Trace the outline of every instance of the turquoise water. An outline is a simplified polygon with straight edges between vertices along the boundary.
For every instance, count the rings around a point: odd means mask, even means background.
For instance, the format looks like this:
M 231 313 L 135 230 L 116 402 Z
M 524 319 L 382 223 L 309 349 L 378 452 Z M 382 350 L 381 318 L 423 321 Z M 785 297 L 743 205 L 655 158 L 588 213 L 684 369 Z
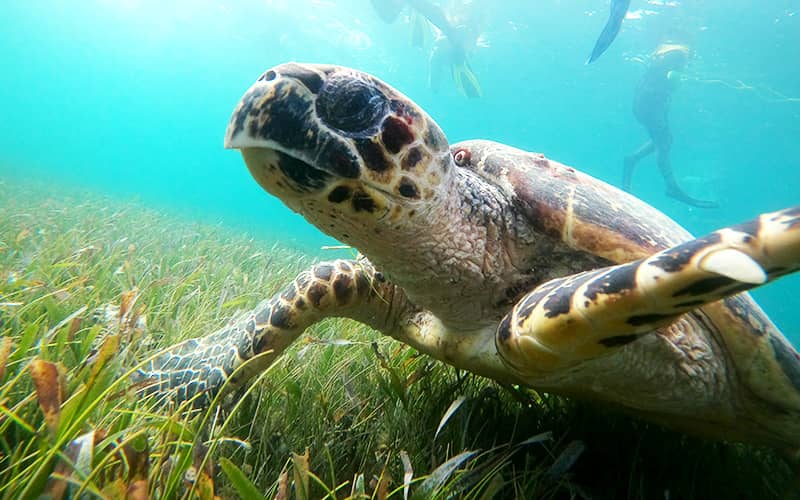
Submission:
M 633 191 L 698 234 L 749 218 L 758 213 L 800 203 L 800 2 L 794 0 L 631 1 L 630 11 L 615 42 L 594 65 L 584 64 L 608 13 L 607 0 L 508 0 L 443 3 L 457 13 L 473 12 L 488 46 L 475 49 L 469 58 L 485 94 L 480 99 L 466 99 L 446 80 L 437 94 L 427 87 L 427 51 L 412 46 L 407 14 L 390 25 L 378 18 L 368 0 L 155 1 L 103 0 L 77 2 L 32 0 L 0 3 L 0 175 L 34 177 L 59 185 L 77 185 L 141 200 L 156 207 L 244 229 L 250 233 L 288 241 L 310 252 L 331 241 L 263 192 L 252 181 L 238 154 L 221 148 L 227 120 L 241 94 L 266 68 L 290 60 L 348 65 L 376 74 L 414 99 L 436 119 L 451 140 L 487 138 L 540 152 L 619 186 L 623 157 L 641 144 L 646 135 L 631 113 L 632 92 L 644 68 L 640 61 L 663 41 L 688 44 L 694 53 L 672 102 L 673 164 L 680 183 L 694 195 L 719 200 L 721 209 L 694 209 L 668 198 L 652 157 L 641 162 Z M 797 345 L 800 341 L 799 278 L 791 277 L 756 292 L 757 299 Z

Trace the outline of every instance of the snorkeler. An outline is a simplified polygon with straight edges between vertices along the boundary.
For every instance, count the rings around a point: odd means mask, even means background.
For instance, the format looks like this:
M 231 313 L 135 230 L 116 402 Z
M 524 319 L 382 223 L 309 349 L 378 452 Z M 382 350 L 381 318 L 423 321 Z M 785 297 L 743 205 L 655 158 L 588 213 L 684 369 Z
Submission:
M 598 59 L 611 44 L 619 32 L 623 21 L 625 17 L 630 4 L 630 0 L 611 0 L 610 11 L 609 17 L 600 35 L 586 64 L 590 64 Z
M 478 79 L 467 61 L 467 49 L 475 45 L 479 37 L 475 29 L 471 29 L 467 23 L 454 23 L 440 7 L 429 0 L 371 0 L 373 6 L 380 17 L 387 23 L 393 22 L 406 4 L 418 15 L 412 20 L 414 25 L 412 37 L 413 45 L 421 45 L 424 28 L 420 25 L 425 19 L 438 30 L 429 59 L 429 87 L 436 92 L 440 87 L 442 69 L 449 67 L 455 85 L 458 91 L 467 97 L 472 98 L 480 97 L 482 93 Z
M 670 158 L 672 139 L 668 121 L 668 113 L 671 96 L 676 84 L 676 71 L 685 67 L 689 57 L 689 50 L 686 46 L 674 44 L 661 44 L 652 55 L 647 70 L 637 84 L 633 105 L 633 112 L 636 118 L 647 131 L 651 138 L 624 161 L 623 188 L 630 192 L 634 170 L 639 161 L 654 152 L 657 156 L 657 165 L 667 186 L 667 195 L 682 202 L 701 208 L 714 208 L 718 206 L 717 202 L 696 199 L 689 195 L 679 187 L 673 173 Z
M 457 90 L 468 98 L 476 98 L 481 97 L 482 93 L 478 79 L 468 63 L 466 51 L 462 44 L 453 42 L 453 38 L 440 32 L 434 42 L 429 58 L 428 85 L 435 92 L 439 91 L 443 70 L 449 67 L 453 81 Z M 458 29 L 467 30 L 466 26 Z M 466 34 L 463 38 L 467 38 Z

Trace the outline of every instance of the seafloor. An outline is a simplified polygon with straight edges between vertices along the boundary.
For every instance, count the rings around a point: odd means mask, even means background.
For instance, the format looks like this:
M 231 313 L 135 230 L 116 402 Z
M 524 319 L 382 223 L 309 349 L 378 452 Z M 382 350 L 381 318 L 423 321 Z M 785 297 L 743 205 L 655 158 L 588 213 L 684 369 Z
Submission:
M 330 320 L 314 326 L 248 390 L 192 420 L 138 398 L 123 375 L 165 345 L 209 333 L 272 294 L 318 257 L 305 255 L 278 242 L 256 240 L 222 227 L 203 225 L 142 206 L 139 202 L 114 199 L 89 192 L 0 179 L 0 494 L 4 498 L 34 498 L 45 492 L 56 498 L 69 488 L 108 497 L 169 498 L 185 495 L 188 487 L 201 498 L 261 495 L 265 498 L 404 498 L 406 487 L 415 498 L 786 498 L 800 491 L 792 466 L 770 450 L 700 440 L 643 423 L 594 406 L 493 383 L 437 363 L 350 321 Z

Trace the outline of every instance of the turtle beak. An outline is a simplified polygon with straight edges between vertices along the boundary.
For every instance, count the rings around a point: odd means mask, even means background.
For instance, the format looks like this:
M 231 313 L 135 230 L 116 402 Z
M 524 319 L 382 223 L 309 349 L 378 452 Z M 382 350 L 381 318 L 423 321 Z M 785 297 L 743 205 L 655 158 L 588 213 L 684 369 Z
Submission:
M 315 95 L 298 74 L 305 75 L 313 71 L 295 63 L 287 63 L 270 69 L 263 73 L 241 98 L 232 115 L 226 132 L 224 144 L 227 149 L 263 148 L 281 150 L 289 154 L 308 153 L 316 144 L 305 139 L 319 127 L 315 117 Z M 318 86 L 322 85 L 322 76 L 313 72 L 318 80 Z
M 326 78 L 326 71 L 332 71 L 333 67 L 321 65 L 286 63 L 269 69 L 263 73 L 241 98 L 232 115 L 225 135 L 224 146 L 228 149 L 263 148 L 282 150 L 290 154 L 294 150 L 305 150 L 313 146 L 303 137 L 312 138 L 319 127 L 315 117 L 315 99 Z
M 327 66 L 307 65 L 287 63 L 268 70 L 248 89 L 240 100 L 230 119 L 225 136 L 224 145 L 226 149 L 239 149 L 244 153 L 255 150 L 271 150 L 338 177 L 355 178 L 359 175 L 358 159 L 348 145 L 346 140 L 320 125 L 315 106 L 318 93 L 323 84 Z

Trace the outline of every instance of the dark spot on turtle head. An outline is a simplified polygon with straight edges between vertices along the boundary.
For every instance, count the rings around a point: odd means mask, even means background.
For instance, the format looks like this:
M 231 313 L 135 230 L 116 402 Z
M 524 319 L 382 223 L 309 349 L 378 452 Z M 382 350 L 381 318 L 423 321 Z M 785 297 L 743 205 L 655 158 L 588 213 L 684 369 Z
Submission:
M 271 326 L 282 329 L 287 329 L 291 327 L 291 313 L 290 309 L 286 306 L 282 304 L 277 304 L 273 309 L 272 313 L 270 317 L 270 322 Z
M 774 335 L 770 335 L 769 340 L 774 353 L 774 356 L 784 373 L 797 391 L 800 392 L 800 356 L 792 347 L 788 345 L 781 339 Z
M 298 159 L 281 152 L 275 152 L 278 156 L 278 164 L 280 169 L 287 178 L 291 180 L 297 189 L 304 190 L 315 190 L 326 186 L 332 177 L 329 173 L 317 169 Z
M 253 94 L 244 98 L 246 105 L 252 115 L 259 114 L 261 119 L 251 119 L 249 132 L 251 136 L 274 141 L 289 150 L 296 151 L 302 151 L 307 150 L 317 143 L 315 136 L 318 127 L 310 112 L 311 104 L 307 95 L 300 94 L 295 86 L 286 80 L 278 80 L 271 89 L 265 88 L 257 88 Z M 265 101 L 263 97 L 266 92 L 271 92 Z
M 297 64 L 290 63 L 281 66 L 280 69 L 281 74 L 295 79 L 299 81 L 309 89 L 314 94 L 318 93 L 323 84 L 323 80 L 319 73 L 313 70 L 304 67 Z
M 379 282 L 385 282 L 386 280 L 385 276 L 380 272 L 376 272 L 374 275 L 375 279 Z
M 383 124 L 383 128 L 381 138 L 384 145 L 390 153 L 395 154 L 399 152 L 404 145 L 410 144 L 414 140 L 414 136 L 411 130 L 404 121 L 392 116 L 385 118 Z
M 325 281 L 329 280 L 333 271 L 333 267 L 329 264 L 321 264 L 314 267 L 314 275 L 318 278 Z
M 319 307 L 323 298 L 324 298 L 327 293 L 327 288 L 324 284 L 316 283 L 309 287 L 307 294 L 308 298 L 313 306 Z
M 383 172 L 391 168 L 392 164 L 384 153 L 383 148 L 378 144 L 370 139 L 358 139 L 355 141 L 356 147 L 364 162 L 365 166 L 371 170 L 378 172 Z
M 721 237 L 717 232 L 710 235 L 681 244 L 664 252 L 654 259 L 648 264 L 658 267 L 667 272 L 677 272 L 684 268 L 699 251 L 710 245 L 721 242 Z
M 338 139 L 332 138 L 325 143 L 323 147 L 316 152 L 316 163 L 322 167 L 328 169 L 333 173 L 340 177 L 352 179 L 359 177 L 360 171 L 359 163 L 357 157 Z
M 604 338 L 599 341 L 600 344 L 606 347 L 619 347 L 630 343 L 636 340 L 640 336 L 636 334 L 630 334 L 628 335 L 621 335 Z
M 511 314 L 507 314 L 503 319 L 498 327 L 497 332 L 496 339 L 500 342 L 506 342 L 510 338 L 511 334 L 510 330 L 511 326 Z
M 352 204 L 353 208 L 356 212 L 365 211 L 371 213 L 375 211 L 377 207 L 374 201 L 371 196 L 366 193 L 362 191 L 354 191 L 352 199 Z
M 646 314 L 642 315 L 630 316 L 626 322 L 631 326 L 660 325 L 668 322 L 668 320 L 672 320 L 678 316 L 677 314 Z
M 419 147 L 414 147 L 409 150 L 404 158 L 403 158 L 401 166 L 403 170 L 410 170 L 414 168 L 419 163 L 422 158 L 422 153 Z
M 399 193 L 403 196 L 407 198 L 418 198 L 419 196 L 418 190 L 416 184 L 410 179 L 403 177 L 400 182 L 398 188 Z
M 410 125 L 416 120 L 420 117 L 419 113 L 410 106 L 405 102 L 401 100 L 393 99 L 390 104 L 390 109 L 395 112 L 396 115 Z
M 343 304 L 347 302 L 353 294 L 352 279 L 347 275 L 341 274 L 333 282 L 334 293 L 338 303 Z
M 258 97 L 262 96 L 263 90 L 261 89 L 252 89 L 245 94 L 242 98 L 239 105 L 233 114 L 232 119 L 234 126 L 231 136 L 237 136 L 244 128 L 244 124 L 248 116 L 257 114 L 259 110 L 253 106 Z M 251 130 L 253 125 L 251 121 Z
M 636 273 L 639 265 L 635 263 L 630 263 L 613 269 L 588 283 L 586 288 L 585 297 L 594 302 L 599 294 L 609 295 L 618 294 L 632 290 L 636 285 Z
M 346 186 L 340 185 L 333 189 L 329 194 L 327 200 L 333 203 L 339 203 L 349 198 L 351 193 L 351 189 Z

